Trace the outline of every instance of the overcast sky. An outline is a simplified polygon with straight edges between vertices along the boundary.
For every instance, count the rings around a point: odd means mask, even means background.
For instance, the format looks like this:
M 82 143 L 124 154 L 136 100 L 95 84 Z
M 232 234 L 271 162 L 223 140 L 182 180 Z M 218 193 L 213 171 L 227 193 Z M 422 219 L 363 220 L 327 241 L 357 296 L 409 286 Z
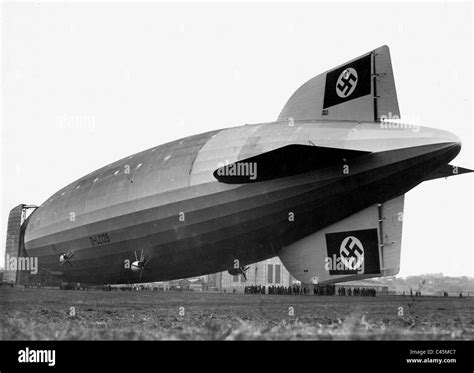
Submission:
M 59 189 L 89 172 L 127 155 L 182 137 L 224 127 L 275 120 L 286 101 L 296 88 L 315 75 L 384 44 L 390 46 L 401 115 L 409 122 L 449 130 L 462 139 L 463 148 L 453 164 L 473 169 L 472 112 L 472 8 L 471 3 L 384 3 L 330 3 L 199 4 L 133 3 L 68 4 L 52 3 L 2 3 L 2 181 L 0 267 L 4 261 L 4 247 L 9 210 L 20 203 L 40 204 Z M 441 272 L 447 275 L 473 275 L 473 193 L 472 174 L 424 183 L 408 193 L 405 200 L 404 228 L 400 276 Z

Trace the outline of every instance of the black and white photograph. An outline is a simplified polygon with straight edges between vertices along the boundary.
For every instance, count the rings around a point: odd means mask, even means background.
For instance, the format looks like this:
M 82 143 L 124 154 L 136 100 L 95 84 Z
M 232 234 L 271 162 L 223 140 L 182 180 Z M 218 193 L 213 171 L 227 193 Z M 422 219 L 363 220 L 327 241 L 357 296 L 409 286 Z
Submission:
M 102 342 L 132 351 L 137 360 L 171 341 L 192 341 L 191 348 L 200 348 L 206 340 L 229 346 L 239 341 L 263 341 L 271 349 L 282 341 L 289 350 L 297 340 L 310 348 L 341 357 L 338 345 L 386 351 L 385 365 L 409 369 L 474 369 L 474 359 L 467 352 L 474 339 L 473 173 L 473 4 L 469 1 L 296 2 L 6 1 L 1 4 L 1 144 L 0 349 L 5 353 L 0 370 L 66 368 L 85 354 L 77 341 Z M 154 341 L 145 355 L 139 341 Z M 251 345 L 244 343 L 246 354 L 253 354 Z

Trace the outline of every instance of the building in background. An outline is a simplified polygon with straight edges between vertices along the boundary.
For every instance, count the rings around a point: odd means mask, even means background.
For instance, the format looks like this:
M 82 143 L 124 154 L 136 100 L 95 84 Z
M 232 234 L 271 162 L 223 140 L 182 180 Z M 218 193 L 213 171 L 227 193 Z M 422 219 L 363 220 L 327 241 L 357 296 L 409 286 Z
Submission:
M 5 250 L 5 267 L 3 274 L 2 282 L 4 282 L 15 285 L 20 284 L 27 284 L 37 282 L 41 282 L 39 273 L 32 274 L 30 268 L 23 268 L 22 266 L 26 263 L 28 255 L 25 249 L 24 240 L 24 234 L 26 227 L 26 222 L 28 215 L 38 207 L 33 205 L 20 204 L 12 209 L 9 214 Z M 11 269 L 10 264 L 12 261 L 17 264 Z
M 242 274 L 236 275 L 231 275 L 226 271 L 209 275 L 206 278 L 208 290 L 244 292 L 245 286 L 264 286 L 268 289 L 269 286 L 278 286 L 289 287 L 298 282 L 291 276 L 278 257 L 274 257 L 248 266 L 248 268 L 245 273 L 246 277 Z

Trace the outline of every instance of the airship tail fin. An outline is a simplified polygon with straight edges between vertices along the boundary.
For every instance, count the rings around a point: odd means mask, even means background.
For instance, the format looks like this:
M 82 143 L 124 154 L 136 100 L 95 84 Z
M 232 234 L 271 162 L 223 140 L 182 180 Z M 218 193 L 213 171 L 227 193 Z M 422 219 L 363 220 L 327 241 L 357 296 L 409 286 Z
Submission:
M 379 121 L 384 118 L 391 119 L 399 119 L 400 115 L 391 62 L 390 53 L 388 46 L 383 46 L 315 77 L 305 83 L 295 91 L 283 108 L 278 118 L 279 121 L 298 120 L 344 120 L 367 121 Z
M 462 174 L 474 172 L 474 170 L 469 169 L 451 165 L 447 164 L 440 167 L 429 174 L 425 177 L 424 181 L 436 179 L 441 178 L 445 178 Z
M 324 229 L 291 244 L 281 250 L 278 254 L 284 265 L 292 276 L 304 283 L 311 284 L 326 284 L 344 282 L 369 278 L 395 275 L 399 272 L 401 253 L 404 195 L 381 204 L 375 204 Z

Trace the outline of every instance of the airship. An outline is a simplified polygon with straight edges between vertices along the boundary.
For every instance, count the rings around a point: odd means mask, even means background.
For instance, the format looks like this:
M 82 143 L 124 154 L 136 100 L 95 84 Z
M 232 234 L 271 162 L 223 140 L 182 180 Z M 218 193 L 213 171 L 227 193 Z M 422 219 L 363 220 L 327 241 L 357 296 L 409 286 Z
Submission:
M 419 184 L 429 180 L 472 172 L 468 169 L 449 164 L 460 152 L 461 140 L 445 130 L 407 124 L 393 119 L 400 117 L 389 48 L 382 46 L 311 79 L 298 88 L 285 104 L 276 121 L 215 130 L 166 143 L 116 161 L 86 175 L 59 190 L 38 207 L 21 204 L 10 211 L 6 255 L 37 258 L 40 278 L 92 284 L 117 284 L 164 281 L 227 271 L 233 274 L 244 273 L 249 264 L 278 256 L 292 276 L 304 283 L 323 284 L 394 275 L 399 272 L 402 237 L 404 195 Z M 32 207 L 32 211 L 26 218 L 25 211 Z

